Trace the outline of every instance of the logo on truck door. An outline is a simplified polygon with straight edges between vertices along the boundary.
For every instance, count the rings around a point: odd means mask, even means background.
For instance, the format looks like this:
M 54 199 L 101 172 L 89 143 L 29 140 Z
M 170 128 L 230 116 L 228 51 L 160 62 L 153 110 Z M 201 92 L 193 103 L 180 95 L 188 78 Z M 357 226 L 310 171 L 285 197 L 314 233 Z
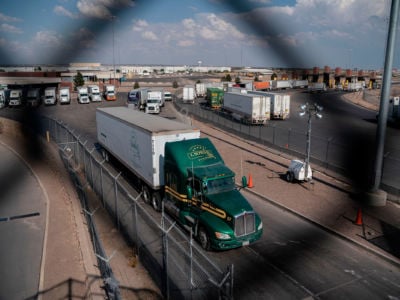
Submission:
M 212 151 L 206 148 L 205 146 L 201 145 L 194 145 L 190 147 L 188 152 L 187 154 L 188 158 L 192 160 L 196 160 L 201 161 L 209 159 L 216 159 L 216 158 Z

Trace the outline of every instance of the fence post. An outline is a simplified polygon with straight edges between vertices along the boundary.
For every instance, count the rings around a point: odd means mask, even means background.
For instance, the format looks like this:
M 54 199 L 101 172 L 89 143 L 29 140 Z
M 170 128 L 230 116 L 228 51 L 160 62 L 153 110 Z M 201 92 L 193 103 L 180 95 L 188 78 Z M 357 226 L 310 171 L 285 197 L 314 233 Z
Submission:
M 118 231 L 120 230 L 119 218 L 118 209 L 118 202 L 117 185 L 118 185 L 117 182 L 118 177 L 123 173 L 121 171 L 114 179 L 114 187 L 115 205 L 115 213 L 117 225 Z

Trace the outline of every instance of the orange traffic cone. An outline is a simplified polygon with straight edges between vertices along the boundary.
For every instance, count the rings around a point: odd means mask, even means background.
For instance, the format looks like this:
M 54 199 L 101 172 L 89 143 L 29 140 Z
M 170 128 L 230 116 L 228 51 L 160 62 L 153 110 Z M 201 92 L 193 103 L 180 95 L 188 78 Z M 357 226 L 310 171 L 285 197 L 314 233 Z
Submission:
M 253 182 L 251 174 L 249 174 L 248 184 L 247 187 L 249 188 L 253 188 Z
M 360 207 L 357 212 L 357 214 L 355 224 L 357 225 L 361 225 L 363 224 L 362 217 L 362 212 Z

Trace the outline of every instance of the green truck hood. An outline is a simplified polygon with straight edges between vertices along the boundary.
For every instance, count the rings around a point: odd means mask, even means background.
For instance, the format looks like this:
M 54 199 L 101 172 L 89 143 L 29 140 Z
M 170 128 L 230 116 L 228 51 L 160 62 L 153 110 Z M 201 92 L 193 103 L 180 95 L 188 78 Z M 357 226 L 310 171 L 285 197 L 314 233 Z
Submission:
M 237 190 L 233 190 L 217 194 L 206 195 L 206 197 L 212 205 L 225 211 L 228 215 L 235 216 L 239 215 L 246 211 L 248 212 L 253 210 L 252 206 L 248 202 L 242 194 Z

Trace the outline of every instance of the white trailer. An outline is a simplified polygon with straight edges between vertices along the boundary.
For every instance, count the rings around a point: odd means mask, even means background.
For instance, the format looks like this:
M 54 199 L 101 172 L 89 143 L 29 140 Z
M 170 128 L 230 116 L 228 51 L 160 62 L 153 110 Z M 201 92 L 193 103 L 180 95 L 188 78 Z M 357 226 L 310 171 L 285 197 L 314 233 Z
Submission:
M 45 105 L 55 105 L 57 101 L 56 87 L 47 87 L 44 92 L 44 101 L 43 101 Z
M 250 124 L 265 124 L 270 118 L 270 97 L 263 95 L 254 94 L 250 93 L 246 93 L 226 92 L 224 94 L 223 109 L 229 112 L 234 119 Z
M 9 106 L 18 106 L 22 105 L 22 89 L 12 89 L 10 92 Z
M 363 82 L 351 82 L 347 84 L 346 90 L 350 92 L 360 91 L 363 90 L 364 86 L 363 87 Z
M 116 158 L 135 174 L 139 179 L 143 188 L 147 188 L 146 185 L 154 190 L 158 190 L 164 186 L 164 147 L 166 142 L 178 141 L 199 138 L 200 136 L 200 131 L 188 125 L 157 116 L 145 114 L 125 107 L 109 107 L 105 108 L 97 108 L 96 113 L 97 137 L 98 141 L 102 147 L 103 157 L 108 160 L 108 152 Z
M 293 80 L 292 83 L 292 88 L 307 88 L 308 86 L 308 80 Z
M 194 103 L 195 95 L 195 86 L 193 85 L 185 85 L 183 88 L 183 97 L 182 99 L 184 103 Z
M 313 82 L 315 83 L 310 83 L 308 86 L 308 91 L 313 92 L 325 92 L 327 89 L 326 84 L 323 82 Z
M 27 106 L 31 107 L 35 107 L 39 106 L 41 101 L 40 88 L 30 88 L 27 93 L 27 103 L 26 101 Z
M 196 97 L 205 97 L 206 93 L 206 87 L 205 83 L 196 83 L 195 86 Z
M 254 91 L 252 91 L 251 94 L 263 95 L 270 98 L 270 118 L 273 119 L 281 119 L 283 120 L 289 118 L 290 114 L 290 96 L 289 94 L 276 92 L 276 93 L 272 92 Z
M 97 85 L 89 85 L 88 87 L 88 91 L 89 99 L 93 102 L 101 102 L 102 98 L 100 92 L 99 86 Z
M 77 96 L 78 102 L 78 103 L 85 104 L 90 103 L 89 97 L 88 95 L 88 91 L 87 87 L 79 87 L 77 88 L 78 94 L 78 98 Z
M 63 87 L 59 89 L 59 98 L 60 104 L 70 104 L 71 100 L 70 95 L 70 88 L 66 87 Z
M 272 86 L 271 88 L 275 90 L 282 89 L 288 89 L 292 88 L 292 86 L 291 81 L 287 80 L 272 80 Z

